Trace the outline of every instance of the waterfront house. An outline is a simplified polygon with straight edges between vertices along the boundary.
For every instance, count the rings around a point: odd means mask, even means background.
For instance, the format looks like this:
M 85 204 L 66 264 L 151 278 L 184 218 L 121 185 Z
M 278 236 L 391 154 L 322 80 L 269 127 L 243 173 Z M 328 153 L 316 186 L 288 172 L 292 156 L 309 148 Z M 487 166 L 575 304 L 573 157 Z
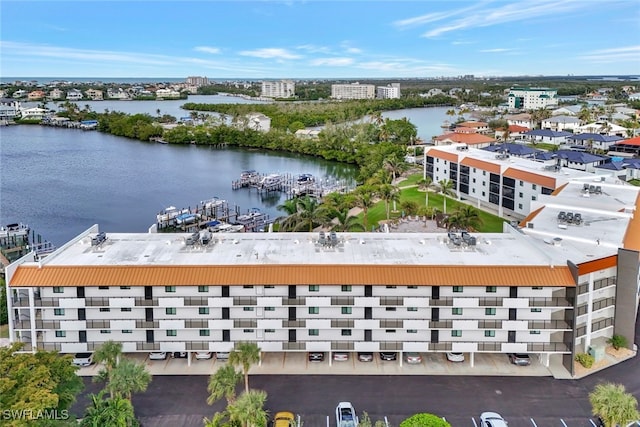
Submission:
M 617 125 L 606 120 L 597 121 L 585 124 L 576 128 L 576 133 L 596 133 L 604 135 L 616 136 L 626 137 L 628 132 L 627 128 Z
M 70 89 L 67 93 L 66 99 L 71 102 L 78 101 L 82 100 L 84 97 L 83 93 L 80 90 L 76 89 Z
M 574 132 L 578 126 L 582 124 L 581 120 L 574 116 L 566 115 L 556 115 L 549 118 L 542 120 L 541 125 L 542 129 L 547 129 L 555 131 L 563 131 Z
M 42 100 L 46 97 L 46 93 L 44 91 L 40 90 L 36 90 L 29 92 L 27 96 L 28 101 L 37 101 Z
M 435 146 L 436 145 L 465 144 L 466 146 L 470 146 L 478 148 L 487 147 L 492 143 L 496 142 L 496 139 L 476 132 L 466 132 L 464 127 L 462 132 L 456 131 L 435 137 L 433 140 Z M 467 131 L 470 129 L 466 128 Z
M 88 89 L 85 93 L 88 98 L 95 101 L 99 101 L 103 100 L 103 91 L 95 89 L 91 88 L 93 89 Z
M 612 136 L 593 133 L 580 133 L 582 134 L 573 135 L 567 138 L 567 144 L 573 147 L 578 146 L 583 147 L 588 150 L 600 150 L 609 151 L 611 145 L 612 145 L 625 139 L 619 136 Z
M 596 155 L 586 152 L 570 150 L 559 150 L 554 153 L 559 162 L 559 166 L 587 172 L 595 172 L 597 167 L 605 163 L 608 159 L 607 157 Z
M 25 98 L 28 94 L 29 93 L 25 90 L 20 89 L 13 92 L 12 96 L 14 99 L 18 99 Z
M 60 100 L 65 98 L 65 92 L 58 88 L 55 88 L 51 90 L 49 94 L 49 98 L 52 100 Z
M 263 132 L 269 132 L 271 124 L 271 119 L 267 116 L 261 113 L 252 113 L 247 115 L 246 114 L 247 125 L 246 123 L 247 128 Z
M 508 128 L 509 131 L 507 139 L 510 140 L 522 140 L 524 137 L 524 133 L 529 131 L 530 129 L 526 127 L 517 125 L 509 125 Z M 506 133 L 504 128 L 499 128 L 495 130 L 495 139 L 505 139 Z
M 516 125 L 528 128 L 529 129 L 535 129 L 535 123 L 532 119 L 531 114 L 527 113 L 521 113 L 519 114 L 509 115 L 505 117 L 509 125 Z
M 564 131 L 555 131 L 547 129 L 535 129 L 524 133 L 524 138 L 528 141 L 534 143 L 544 143 L 556 145 L 561 145 L 566 143 L 568 137 L 574 134 Z
M 19 113 L 21 119 L 26 120 L 41 120 L 49 114 L 50 110 L 37 107 L 32 108 L 26 108 L 20 109 Z

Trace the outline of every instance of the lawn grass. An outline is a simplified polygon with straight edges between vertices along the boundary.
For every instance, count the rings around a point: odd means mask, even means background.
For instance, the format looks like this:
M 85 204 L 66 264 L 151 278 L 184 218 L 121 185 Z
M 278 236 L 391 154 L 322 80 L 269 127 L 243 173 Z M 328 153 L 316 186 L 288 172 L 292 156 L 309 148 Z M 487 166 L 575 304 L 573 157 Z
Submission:
M 640 186 L 640 179 L 633 179 L 627 182 L 630 184 L 636 186 Z
M 423 174 L 421 173 L 417 173 L 415 174 L 409 175 L 406 179 L 398 183 L 398 185 L 400 188 L 408 186 L 417 185 L 418 181 L 419 181 L 423 178 Z
M 400 200 L 397 204 L 398 212 L 390 212 L 390 218 L 396 218 L 401 216 L 400 207 L 401 201 L 410 200 L 416 202 L 420 206 L 424 206 L 425 200 L 425 195 L 424 191 L 420 191 L 416 187 L 406 188 L 400 190 Z M 479 215 L 483 223 L 479 227 L 478 232 L 502 232 L 505 220 L 497 216 L 478 209 Z M 379 222 L 387 219 L 385 207 L 385 203 L 381 201 L 368 210 L 367 223 L 370 232 L 372 227 L 378 226 Z M 434 192 L 430 192 L 428 198 L 429 206 L 442 211 L 444 207 L 443 200 L 443 195 Z M 451 213 L 458 207 L 465 204 L 451 198 L 447 198 L 447 213 Z M 359 217 L 362 221 L 363 213 L 360 213 Z M 392 210 L 393 206 L 389 208 Z
M 0 338 L 9 338 L 9 329 L 8 324 L 4 324 L 6 325 L 0 325 Z

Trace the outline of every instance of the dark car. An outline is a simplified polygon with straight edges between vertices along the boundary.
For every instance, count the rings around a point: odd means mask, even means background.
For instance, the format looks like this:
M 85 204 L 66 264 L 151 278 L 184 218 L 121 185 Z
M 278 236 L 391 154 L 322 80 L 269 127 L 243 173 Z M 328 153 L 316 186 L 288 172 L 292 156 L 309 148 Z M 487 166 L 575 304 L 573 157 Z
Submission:
M 397 353 L 395 352 L 380 352 L 380 356 L 381 360 L 390 361 L 395 361 L 397 358 Z
M 188 357 L 188 353 L 186 352 L 173 352 L 172 354 L 172 358 L 186 358 Z
M 320 362 L 324 361 L 324 352 L 310 352 L 308 356 L 309 361 L 312 362 Z
M 509 359 L 512 364 L 520 366 L 527 366 L 531 364 L 531 362 L 530 358 L 528 354 L 523 354 L 511 353 L 509 354 L 508 355 Z
M 362 362 L 369 362 L 373 361 L 373 353 L 371 352 L 359 352 L 358 355 L 358 360 Z

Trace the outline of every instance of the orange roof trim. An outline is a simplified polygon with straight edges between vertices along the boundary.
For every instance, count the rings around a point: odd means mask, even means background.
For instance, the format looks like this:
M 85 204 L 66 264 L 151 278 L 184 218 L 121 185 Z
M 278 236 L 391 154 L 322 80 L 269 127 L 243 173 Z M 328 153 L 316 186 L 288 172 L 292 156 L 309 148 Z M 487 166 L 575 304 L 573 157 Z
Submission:
M 16 287 L 46 286 L 151 286 L 242 285 L 392 285 L 453 286 L 575 286 L 569 267 L 527 266 L 504 266 L 380 265 L 279 265 L 225 266 L 42 266 L 18 266 L 9 286 Z
M 544 206 L 541 207 L 533 211 L 519 223 L 519 226 L 522 227 L 526 227 L 528 222 L 530 221 L 537 216 L 539 212 L 541 212 L 544 208 Z
M 591 273 L 597 271 L 617 266 L 617 255 L 613 255 L 608 257 L 602 258 L 596 260 L 590 261 L 584 263 L 578 264 L 578 274 L 583 275 Z
M 458 155 L 456 154 L 445 151 L 443 151 L 436 149 L 432 149 L 427 152 L 427 155 L 445 160 L 447 160 L 456 163 L 458 162 Z
M 512 168 L 508 168 L 504 173 L 503 176 L 521 180 L 543 186 L 543 187 L 551 189 L 556 189 L 556 179 L 554 178 L 541 175 L 534 173 Z
M 461 160 L 460 164 L 471 167 L 473 167 L 490 172 L 496 174 L 500 174 L 500 165 L 498 164 L 488 162 L 469 157 L 466 157 Z
M 561 192 L 568 186 L 568 182 L 567 182 L 554 190 L 551 194 L 551 195 L 555 196 L 559 194 Z

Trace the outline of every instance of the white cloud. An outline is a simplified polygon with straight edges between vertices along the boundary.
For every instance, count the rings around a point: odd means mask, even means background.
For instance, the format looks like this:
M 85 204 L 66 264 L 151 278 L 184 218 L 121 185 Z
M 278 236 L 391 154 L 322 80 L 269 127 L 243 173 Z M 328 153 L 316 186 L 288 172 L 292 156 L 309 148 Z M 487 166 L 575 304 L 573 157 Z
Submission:
M 331 50 L 327 47 L 323 46 L 319 46 L 311 44 L 306 44 L 302 45 L 296 46 L 296 49 L 302 50 L 306 51 L 310 53 L 331 53 Z
M 479 52 L 484 53 L 494 53 L 511 52 L 516 50 L 512 48 L 494 48 L 492 49 L 487 49 L 479 50 Z
M 344 57 L 340 58 L 320 58 L 314 59 L 310 61 L 310 65 L 315 66 L 345 66 L 352 65 L 355 61 L 351 58 Z
M 638 65 L 640 65 L 640 45 L 630 46 L 596 50 L 587 53 L 587 54 L 578 56 L 578 58 L 597 63 L 607 63 L 625 61 L 629 61 Z
M 298 59 L 302 56 L 294 54 L 290 52 L 285 49 L 279 48 L 261 48 L 263 49 L 248 50 L 239 52 L 240 55 L 245 56 L 255 57 L 269 59 Z
M 219 54 L 221 51 L 221 49 L 216 47 L 200 46 L 198 46 L 193 49 L 196 51 L 203 52 L 213 54 Z
M 391 24 L 394 26 L 400 28 L 407 28 L 448 19 L 455 16 L 465 14 L 474 9 L 481 7 L 483 3 L 478 3 L 478 4 L 465 8 L 443 12 L 432 13 L 396 21 Z

